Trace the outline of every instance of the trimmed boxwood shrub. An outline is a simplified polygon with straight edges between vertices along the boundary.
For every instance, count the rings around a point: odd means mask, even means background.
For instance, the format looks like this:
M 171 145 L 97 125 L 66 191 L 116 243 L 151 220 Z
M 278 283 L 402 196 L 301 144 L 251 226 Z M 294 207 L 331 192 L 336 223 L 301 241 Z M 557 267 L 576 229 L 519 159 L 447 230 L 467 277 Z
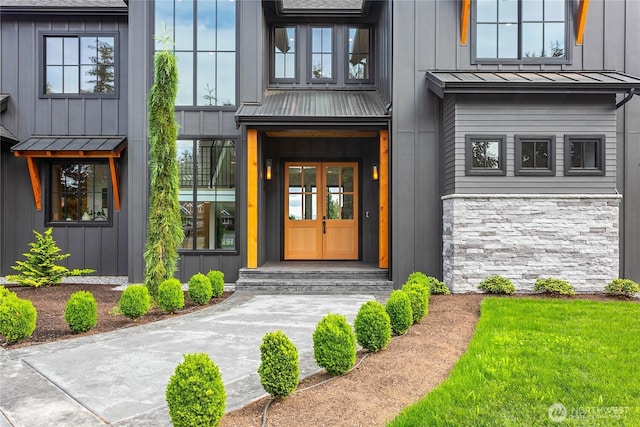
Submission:
M 449 289 L 444 282 L 441 281 L 434 277 L 430 276 L 427 277 L 427 278 L 429 282 L 430 292 L 431 295 L 440 294 L 449 294 L 451 293 Z
M 208 303 L 212 297 L 213 293 L 211 283 L 207 277 L 201 273 L 197 273 L 191 277 L 188 283 L 188 290 L 189 298 L 195 303 L 200 305 Z
M 204 353 L 184 354 L 184 361 L 177 366 L 169 381 L 165 394 L 171 420 L 174 427 L 187 427 L 218 426 L 224 414 L 226 405 L 226 393 L 218 366 Z
M 212 298 L 218 298 L 223 294 L 224 290 L 224 273 L 220 271 L 216 270 L 211 270 L 206 275 L 209 280 L 211 284 L 212 290 Z
M 493 275 L 482 280 L 477 288 L 489 293 L 500 294 L 511 294 L 515 292 L 515 287 L 510 279 L 497 275 Z
M 313 336 L 314 357 L 317 364 L 325 369 L 332 375 L 340 375 L 346 373 L 355 365 L 356 357 L 356 338 L 353 330 L 347 321 L 345 315 L 333 314 L 329 313 L 317 325 L 314 331 Z
M 354 321 L 354 326 L 357 342 L 365 349 L 371 352 L 375 352 L 386 349 L 391 339 L 391 331 L 390 318 L 382 304 L 376 301 L 371 300 L 364 303 L 359 310 Z
M 286 335 L 280 330 L 273 332 L 268 332 L 264 335 L 262 343 L 260 347 L 261 355 L 261 363 L 259 367 L 258 372 L 262 386 L 271 396 L 278 397 L 285 397 L 294 392 L 298 384 L 300 371 L 299 366 L 298 352 L 296 347 Z
M 418 323 L 427 315 L 428 311 L 429 295 L 428 288 L 423 284 L 413 282 L 415 283 L 407 283 L 403 285 L 401 289 L 408 294 L 411 303 L 413 323 Z
M 401 335 L 405 333 L 413 323 L 413 318 L 410 298 L 407 293 L 397 288 L 396 290 L 392 291 L 388 299 L 385 307 L 390 319 L 390 324 L 392 332 L 397 335 Z
M 163 311 L 168 312 L 175 312 L 175 311 L 183 308 L 185 304 L 184 294 L 181 282 L 177 279 L 172 278 L 162 281 L 158 288 L 158 304 Z
M 97 302 L 91 292 L 81 290 L 72 294 L 67 301 L 64 316 L 66 322 L 73 333 L 80 333 L 85 332 L 96 326 L 98 318 Z
M 629 279 L 618 278 L 611 281 L 605 288 L 605 292 L 611 295 L 620 296 L 624 296 L 628 298 L 633 298 L 636 294 L 640 292 L 640 288 L 639 284 Z
M 21 341 L 31 336 L 36 329 L 37 312 L 31 301 L 19 298 L 16 294 L 5 289 L 1 292 L 0 307 L 0 335 L 3 335 L 8 343 L 17 342 Z
M 147 313 L 150 308 L 151 302 L 151 298 L 148 289 L 145 285 L 136 284 L 128 286 L 122 293 L 119 302 L 119 309 L 127 318 L 136 319 Z
M 534 291 L 543 291 L 541 292 L 557 295 L 575 295 L 576 293 L 573 287 L 566 281 L 562 279 L 554 278 L 540 278 L 536 280 L 534 287 Z

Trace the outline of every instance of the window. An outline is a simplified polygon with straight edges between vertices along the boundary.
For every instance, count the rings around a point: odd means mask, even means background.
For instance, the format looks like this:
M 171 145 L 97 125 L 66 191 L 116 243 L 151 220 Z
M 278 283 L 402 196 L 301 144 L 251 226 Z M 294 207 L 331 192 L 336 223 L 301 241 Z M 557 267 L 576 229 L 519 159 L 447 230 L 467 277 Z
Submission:
M 555 163 L 554 159 L 555 145 L 555 136 L 521 136 L 515 135 L 515 175 L 555 175 Z
M 311 27 L 311 80 L 328 80 L 332 79 L 333 73 L 333 29 L 330 27 Z
M 113 94 L 115 90 L 115 79 L 116 59 L 115 45 L 116 39 L 115 35 L 90 35 L 72 36 L 44 35 L 44 65 L 43 93 L 48 95 L 63 94 Z
M 155 0 L 155 34 L 161 39 L 164 34 L 168 34 L 178 61 L 178 69 L 180 80 L 176 102 L 177 106 L 234 106 L 236 102 L 236 2 L 228 0 Z M 160 40 L 156 40 L 155 51 L 165 48 Z
M 225 139 L 199 139 L 197 140 L 181 140 L 177 142 L 178 149 L 179 179 L 180 187 L 179 198 L 184 236 L 182 250 L 235 250 L 235 141 Z
M 505 143 L 506 137 L 503 135 L 498 136 L 494 135 L 466 135 L 466 175 L 506 175 L 506 150 Z
M 82 223 L 84 225 L 105 223 L 109 221 L 110 215 L 109 194 L 110 190 L 109 167 L 107 162 L 86 163 L 64 162 L 53 163 L 50 168 L 51 178 L 49 205 L 49 222 Z
M 566 45 L 567 33 L 565 0 L 477 0 L 476 4 L 475 25 L 475 55 L 478 60 L 538 60 L 567 60 Z
M 565 175 L 605 175 L 605 135 L 565 135 Z
M 370 46 L 369 29 L 365 28 L 358 28 L 350 27 L 348 31 L 348 74 L 347 79 L 352 80 L 369 80 Z
M 274 29 L 274 69 L 273 74 L 275 79 L 280 80 L 296 80 L 296 27 L 278 27 Z

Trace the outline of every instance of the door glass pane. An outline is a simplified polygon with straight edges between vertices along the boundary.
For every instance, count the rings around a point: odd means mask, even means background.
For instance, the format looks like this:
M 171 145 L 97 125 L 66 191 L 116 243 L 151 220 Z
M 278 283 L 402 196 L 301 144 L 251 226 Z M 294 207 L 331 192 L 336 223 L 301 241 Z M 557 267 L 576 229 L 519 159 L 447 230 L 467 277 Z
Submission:
M 342 219 L 354 219 L 354 195 L 350 194 L 344 194 L 343 197 L 343 205 L 341 211 L 341 215 Z
M 332 192 L 337 192 L 337 188 L 339 185 L 339 167 L 326 167 L 326 186 L 330 188 Z
M 326 205 L 326 219 L 340 219 L 340 207 L 341 209 L 340 198 L 340 194 L 330 193 L 326 195 L 327 202 Z
M 303 169 L 303 186 L 305 192 L 316 192 L 316 167 L 305 166 Z
M 342 187 L 344 192 L 354 192 L 354 167 L 342 167 Z

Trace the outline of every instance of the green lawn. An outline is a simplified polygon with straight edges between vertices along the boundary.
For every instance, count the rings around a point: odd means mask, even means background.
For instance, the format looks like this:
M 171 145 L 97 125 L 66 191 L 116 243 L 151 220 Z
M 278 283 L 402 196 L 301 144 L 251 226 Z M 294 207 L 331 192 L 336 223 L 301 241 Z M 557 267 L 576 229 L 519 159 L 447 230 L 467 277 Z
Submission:
M 420 401 L 405 409 L 389 426 L 565 426 L 640 426 L 640 304 L 632 302 L 598 302 L 576 299 L 559 299 L 501 298 L 492 297 L 483 300 L 478 327 L 466 353 L 458 362 L 446 381 Z M 551 418 L 565 421 L 556 424 Z

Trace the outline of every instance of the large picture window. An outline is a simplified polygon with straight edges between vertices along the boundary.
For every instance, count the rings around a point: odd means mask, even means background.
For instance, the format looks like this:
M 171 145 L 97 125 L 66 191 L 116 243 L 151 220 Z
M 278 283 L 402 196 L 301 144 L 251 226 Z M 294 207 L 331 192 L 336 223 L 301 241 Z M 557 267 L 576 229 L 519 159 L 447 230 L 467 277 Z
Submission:
M 503 135 L 466 135 L 466 175 L 506 175 L 506 137 Z
M 72 223 L 97 224 L 108 222 L 110 217 L 109 193 L 110 189 L 109 166 L 107 162 L 85 163 L 70 162 L 57 162 L 51 165 L 51 181 L 49 199 L 49 222 L 63 222 L 67 225 Z
M 198 139 L 196 140 L 180 140 L 176 143 L 178 147 L 179 179 L 180 187 L 179 198 L 184 236 L 182 250 L 232 250 L 236 249 L 235 214 L 236 189 L 235 176 L 235 141 L 224 139 Z
M 565 175 L 605 175 L 605 135 L 565 135 Z
M 567 32 L 566 17 L 566 5 L 565 0 L 477 0 L 475 14 L 475 55 L 477 60 L 557 60 L 567 60 L 566 44 Z
M 115 35 L 80 35 L 74 36 L 44 35 L 44 81 L 43 93 L 48 95 L 59 94 L 111 94 L 115 92 L 115 74 L 116 66 Z
M 155 34 L 161 38 L 167 31 L 178 61 L 178 69 L 180 80 L 176 102 L 177 106 L 234 106 L 236 102 L 236 2 L 227 0 L 155 0 Z M 156 40 L 155 51 L 165 48 L 160 40 Z

